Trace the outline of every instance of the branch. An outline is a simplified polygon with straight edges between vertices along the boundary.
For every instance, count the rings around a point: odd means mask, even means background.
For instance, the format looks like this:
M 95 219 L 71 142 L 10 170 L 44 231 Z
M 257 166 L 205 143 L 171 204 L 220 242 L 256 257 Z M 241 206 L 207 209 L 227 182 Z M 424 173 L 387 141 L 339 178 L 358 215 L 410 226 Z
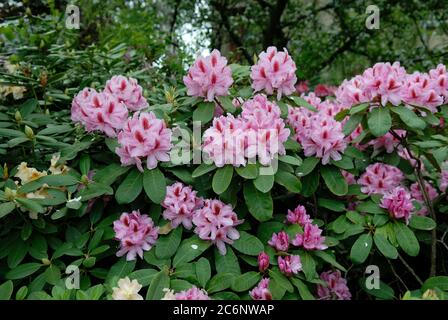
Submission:
M 420 278 L 415 272 L 412 268 L 404 259 L 399 253 L 398 256 L 400 260 L 403 264 L 409 271 L 419 283 L 421 285 L 423 285 L 423 281 Z
M 281 47 L 286 46 L 287 41 L 283 33 L 281 23 L 280 25 L 281 18 L 286 7 L 288 3 L 288 0 L 277 0 L 276 6 L 271 9 L 269 22 L 267 26 L 263 31 L 263 44 L 264 48 L 274 44 L 274 40 L 277 40 L 277 44 Z

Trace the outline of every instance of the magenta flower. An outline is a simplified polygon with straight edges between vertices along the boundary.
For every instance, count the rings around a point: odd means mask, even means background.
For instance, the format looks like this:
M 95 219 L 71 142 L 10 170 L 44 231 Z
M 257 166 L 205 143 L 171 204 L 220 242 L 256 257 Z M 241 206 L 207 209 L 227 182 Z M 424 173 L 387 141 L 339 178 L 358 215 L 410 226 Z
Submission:
M 209 56 L 205 57 L 200 56 L 190 68 L 187 75 L 182 78 L 187 88 L 187 94 L 191 96 L 200 97 L 204 97 L 206 101 L 213 101 L 216 96 L 225 96 L 229 94 L 228 90 L 233 82 L 231 69 L 227 64 L 227 59 L 221 56 L 220 51 L 214 49 Z
M 427 215 L 428 213 L 428 209 L 424 201 L 424 199 L 420 186 L 418 182 L 416 182 L 410 186 L 411 196 L 411 197 L 421 204 L 421 209 L 415 213 L 418 215 Z M 438 197 L 439 194 L 438 194 L 437 190 L 433 187 L 431 183 L 425 181 L 424 186 L 425 186 L 425 190 L 428 196 L 430 201 L 431 201 Z
M 389 211 L 390 216 L 396 219 L 404 219 L 406 223 L 409 223 L 410 218 L 414 209 L 414 206 L 412 202 L 410 193 L 404 188 L 399 186 L 384 195 L 380 203 L 380 207 L 384 208 Z
M 445 192 L 447 191 L 448 183 L 448 170 L 442 170 L 440 178 L 439 188 L 441 192 Z
M 267 47 L 267 50 L 259 54 L 259 59 L 256 65 L 252 65 L 250 76 L 252 80 L 252 88 L 257 92 L 263 90 L 270 95 L 277 91 L 277 98 L 279 101 L 282 95 L 289 95 L 295 92 L 295 88 L 294 86 L 297 80 L 295 73 L 297 69 L 295 63 L 289 55 L 286 49 L 279 51 L 274 47 Z
M 325 286 L 320 284 L 317 285 L 317 294 L 320 299 L 325 300 L 351 300 L 351 294 L 349 289 L 347 285 L 347 281 L 341 275 L 340 270 L 335 270 L 337 271 L 332 271 L 322 272 L 320 276 L 321 280 L 325 281 L 326 285 Z
M 289 277 L 297 273 L 302 270 L 302 266 L 300 256 L 296 255 L 288 255 L 283 257 L 281 256 L 278 257 L 278 263 L 280 271 Z
M 175 300 L 211 300 L 207 293 L 203 290 L 198 288 L 194 285 L 193 287 L 187 290 L 181 291 L 175 294 L 174 296 Z
M 208 199 L 204 201 L 204 206 L 200 209 L 198 209 L 194 215 L 192 220 L 196 227 L 194 231 L 201 239 L 210 241 L 215 244 L 222 255 L 226 255 L 226 244 L 231 244 L 241 236 L 235 227 L 243 222 L 243 220 L 239 220 L 236 214 L 233 210 L 231 206 L 217 200 Z
M 172 185 L 167 187 L 166 197 L 162 203 L 162 205 L 165 209 L 163 213 L 164 219 L 171 221 L 171 225 L 174 229 L 181 224 L 189 231 L 192 227 L 192 218 L 195 211 L 201 207 L 203 202 L 202 198 L 196 196 L 197 192 L 192 190 L 191 186 L 184 186 L 181 182 L 177 182 Z
M 304 226 L 304 225 L 312 222 L 312 220 L 308 214 L 306 213 L 306 209 L 303 205 L 299 205 L 293 210 L 295 211 L 288 210 L 288 213 L 286 218 L 287 222 L 291 223 L 292 224 L 298 224 L 302 226 Z
M 106 85 L 104 91 L 113 95 L 121 102 L 125 104 L 127 108 L 133 111 L 138 111 L 149 106 L 146 100 L 143 96 L 143 91 L 142 87 L 138 84 L 137 80 L 133 78 L 128 78 L 121 75 L 117 75 L 119 76 L 114 76 L 106 82 Z
M 321 236 L 322 230 L 318 226 L 311 223 L 307 223 L 304 227 L 304 231 L 303 234 L 299 233 L 296 236 L 292 241 L 292 244 L 299 247 L 302 247 L 307 250 L 324 250 L 328 248 L 324 243 L 325 241 L 325 237 Z
M 260 272 L 264 272 L 269 266 L 270 264 L 270 260 L 269 255 L 268 255 L 264 252 L 260 252 L 260 253 L 258 256 L 258 264 L 259 270 Z
M 273 233 L 271 240 L 268 241 L 268 244 L 274 248 L 278 251 L 287 251 L 289 247 L 289 238 L 286 232 L 282 231 L 278 233 Z
M 249 292 L 250 297 L 254 300 L 272 300 L 272 295 L 269 289 L 269 285 L 270 279 L 268 278 L 263 278 L 258 284 L 255 288 L 250 291 Z
M 74 98 L 72 102 L 71 117 L 73 121 L 82 123 L 88 132 L 99 131 L 104 133 L 110 137 L 114 137 L 117 135 L 116 131 L 122 128 L 128 116 L 128 111 L 125 105 L 123 104 L 111 94 L 102 92 L 98 93 L 93 89 L 85 88 Z
M 116 255 L 120 257 L 126 254 L 126 258 L 128 261 L 135 260 L 137 253 L 140 258 L 143 258 L 143 251 L 149 251 L 154 245 L 158 237 L 158 232 L 159 228 L 155 226 L 153 220 L 146 215 L 141 215 L 138 209 L 129 213 L 123 213 L 118 221 L 117 219 L 113 224 L 113 228 L 115 232 L 115 239 L 120 240 L 120 248 Z
M 166 162 L 170 160 L 169 156 L 169 152 L 171 148 L 171 130 L 167 128 L 165 122 L 159 119 L 151 112 L 138 112 L 126 121 L 122 131 L 118 135 L 118 142 L 121 146 L 116 149 L 117 156 L 119 154 L 122 165 L 127 166 L 135 164 L 139 170 L 143 172 L 142 159 L 146 157 L 147 163 L 147 169 L 154 169 L 157 165 L 158 161 Z
M 362 185 L 361 190 L 362 192 L 368 194 L 383 194 L 393 189 L 399 185 L 404 178 L 403 173 L 397 168 L 393 166 L 381 163 L 376 163 L 368 166 L 365 171 L 358 180 L 358 184 Z

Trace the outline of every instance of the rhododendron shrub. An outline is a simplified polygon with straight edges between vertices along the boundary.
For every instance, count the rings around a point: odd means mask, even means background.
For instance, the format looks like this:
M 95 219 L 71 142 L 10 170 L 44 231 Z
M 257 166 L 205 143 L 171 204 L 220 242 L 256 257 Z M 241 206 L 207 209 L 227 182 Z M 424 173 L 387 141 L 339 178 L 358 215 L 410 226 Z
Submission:
M 254 66 L 240 65 L 216 50 L 205 56 L 198 56 L 172 87 L 149 81 L 145 70 L 129 73 L 115 69 L 66 92 L 72 96 L 61 96 L 61 91 L 36 102 L 33 90 L 27 90 L 21 104 L 8 107 L 0 105 L 0 153 L 2 157 L 0 177 L 0 296 L 13 295 L 19 299 L 208 300 L 233 299 L 271 300 L 280 299 L 319 299 L 324 300 L 442 298 L 446 289 L 447 231 L 448 143 L 446 123 L 448 119 L 448 73 L 442 63 L 429 70 L 409 71 L 398 62 L 381 62 L 335 85 L 316 84 L 314 80 L 298 80 L 301 68 L 287 50 L 270 47 L 259 54 Z M 70 266 L 80 269 L 80 288 L 70 290 L 64 286 L 64 275 Z M 372 266 L 378 266 L 381 274 L 380 289 L 367 286 Z M 60 110 L 47 107 L 48 97 L 56 97 Z

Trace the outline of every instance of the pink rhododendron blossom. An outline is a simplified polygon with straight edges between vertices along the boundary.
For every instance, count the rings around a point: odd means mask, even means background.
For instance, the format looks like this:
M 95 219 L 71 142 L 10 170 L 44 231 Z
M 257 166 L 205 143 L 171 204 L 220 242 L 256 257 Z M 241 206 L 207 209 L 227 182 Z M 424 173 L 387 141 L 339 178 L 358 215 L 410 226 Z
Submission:
M 445 192 L 447 191 L 448 183 L 448 170 L 442 170 L 440 178 L 439 188 L 441 192 Z
M 307 223 L 304 227 L 304 231 L 303 234 L 299 233 L 296 236 L 292 241 L 292 244 L 299 247 L 302 247 L 307 250 L 324 250 L 328 248 L 324 243 L 325 237 L 321 236 L 322 230 L 318 226 L 311 223 Z
M 306 213 L 306 209 L 303 205 L 299 205 L 293 210 L 295 211 L 288 210 L 288 212 L 286 218 L 287 222 L 288 222 L 292 224 L 299 224 L 299 225 L 303 226 L 308 223 L 312 223 L 312 220 L 308 214 Z
M 287 251 L 289 247 L 289 238 L 286 232 L 282 231 L 278 233 L 273 233 L 272 238 L 267 243 L 278 251 Z
M 297 80 L 295 73 L 296 71 L 296 67 L 295 63 L 289 55 L 286 49 L 279 51 L 274 47 L 268 47 L 267 50 L 259 54 L 259 59 L 256 65 L 252 65 L 250 76 L 252 80 L 252 88 L 257 92 L 263 90 L 270 95 L 277 91 L 277 98 L 279 101 L 282 95 L 291 95 L 295 90 L 294 86 Z
M 181 291 L 175 294 L 174 297 L 175 300 L 211 300 L 207 293 L 205 290 L 197 288 L 198 287 L 194 286 L 193 287 L 187 290 Z
M 262 272 L 266 270 L 269 266 L 270 262 L 269 254 L 268 256 L 265 252 L 260 252 L 260 253 L 258 256 L 258 263 L 259 271 Z
M 102 92 L 98 93 L 93 89 L 85 88 L 73 99 L 71 113 L 72 120 L 83 124 L 88 132 L 98 131 L 103 132 L 110 137 L 116 137 L 116 131 L 122 128 L 128 116 L 128 111 L 125 105 L 112 95 L 107 93 Z
M 243 222 L 243 220 L 239 220 L 236 214 L 230 205 L 224 203 L 218 200 L 208 199 L 204 201 L 204 205 L 200 210 L 199 208 L 193 216 L 193 222 L 196 227 L 194 231 L 201 239 L 210 241 L 215 244 L 222 255 L 226 255 L 226 244 L 232 244 L 234 240 L 239 239 L 240 235 L 235 227 Z
M 135 164 L 139 170 L 143 172 L 142 161 L 146 157 L 147 169 L 154 169 L 157 165 L 158 161 L 166 162 L 170 160 L 169 156 L 169 152 L 171 148 L 171 139 L 172 131 L 168 128 L 163 120 L 157 119 L 153 112 L 137 112 L 125 122 L 123 129 L 118 135 L 118 142 L 120 147 L 116 148 L 116 152 L 120 157 L 122 165 L 126 166 Z
M 416 213 L 419 215 L 427 215 L 428 213 L 428 209 L 425 203 L 423 195 L 420 186 L 418 182 L 416 182 L 410 186 L 410 189 L 412 198 L 419 202 L 421 206 L 421 209 Z M 430 201 L 432 201 L 436 198 L 438 197 L 438 193 L 436 189 L 430 183 L 425 181 L 424 185 L 425 187 L 426 194 L 428 195 Z
M 288 255 L 283 257 L 281 256 L 278 257 L 278 263 L 280 271 L 286 275 L 287 276 L 291 276 L 298 273 L 298 272 L 302 270 L 302 266 L 300 256 L 296 255 Z
M 268 288 L 269 286 L 270 279 L 268 278 L 263 278 L 253 290 L 249 291 L 249 293 L 250 297 L 254 300 L 272 300 L 272 295 Z
M 193 191 L 190 186 L 184 186 L 181 182 L 177 182 L 172 185 L 167 187 L 166 196 L 162 204 L 165 209 L 163 213 L 164 219 L 171 221 L 171 226 L 175 228 L 181 224 L 187 229 L 192 229 L 192 218 L 195 211 L 201 207 L 203 202 L 202 198 L 196 196 L 196 191 Z
M 362 192 L 368 194 L 383 194 L 393 189 L 401 183 L 404 178 L 403 173 L 397 168 L 393 166 L 381 163 L 376 163 L 368 166 L 365 171 L 358 180 L 358 184 L 362 185 L 361 190 Z
M 309 81 L 307 80 L 303 81 L 299 81 L 295 87 L 298 94 L 300 94 L 307 93 L 309 90 Z
M 140 258 L 143 258 L 143 251 L 149 251 L 154 245 L 158 237 L 158 232 L 159 228 L 155 226 L 153 220 L 146 215 L 141 215 L 138 209 L 129 213 L 124 213 L 119 217 L 121 218 L 113 223 L 113 228 L 115 232 L 115 239 L 120 240 L 120 248 L 116 255 L 120 257 L 126 254 L 126 258 L 128 261 L 135 260 L 137 253 Z
M 448 73 L 445 65 L 441 64 L 439 64 L 435 69 L 431 69 L 429 72 L 430 79 L 432 80 L 432 87 L 438 95 L 440 95 L 444 97 L 445 104 L 448 100 Z
M 332 271 L 322 272 L 320 276 L 321 280 L 325 281 L 326 285 L 318 284 L 317 289 L 317 294 L 320 299 L 325 300 L 351 300 L 351 294 L 349 289 L 347 285 L 347 281 L 341 275 L 340 270 L 335 270 L 337 271 Z
M 332 86 L 324 84 L 319 84 L 314 88 L 314 92 L 317 96 L 322 97 L 330 96 L 334 95 L 334 94 L 337 89 L 337 87 Z
M 104 91 L 115 96 L 119 101 L 124 103 L 129 110 L 136 111 L 140 110 L 143 108 L 148 107 L 148 103 L 143 95 L 143 91 L 142 87 L 138 84 L 137 80 L 133 78 L 128 78 L 121 75 L 117 75 L 119 76 L 114 76 L 106 82 L 106 85 Z
M 390 133 L 389 132 L 384 135 L 384 136 L 371 140 L 368 144 L 373 146 L 374 150 L 378 150 L 383 149 L 388 153 L 392 153 L 400 143 L 400 141 Z M 395 133 L 401 137 L 405 137 L 407 131 L 403 130 L 395 130 Z
M 351 185 L 352 184 L 356 184 L 356 180 L 354 175 L 351 173 L 345 170 L 341 170 L 341 174 L 342 174 L 344 178 L 347 183 L 347 184 Z
M 411 194 L 407 190 L 399 186 L 384 195 L 380 203 L 380 207 L 385 208 L 389 212 L 390 216 L 396 219 L 404 219 L 408 223 L 414 209 L 414 206 L 411 199 Z
M 227 59 L 221 56 L 220 51 L 214 49 L 209 56 L 205 57 L 199 56 L 196 60 L 194 64 L 190 67 L 187 75 L 182 78 L 187 88 L 187 94 L 191 96 L 202 97 L 207 101 L 213 101 L 216 96 L 225 96 L 229 94 L 228 90 L 233 83 L 232 72 L 229 66 L 227 66 Z

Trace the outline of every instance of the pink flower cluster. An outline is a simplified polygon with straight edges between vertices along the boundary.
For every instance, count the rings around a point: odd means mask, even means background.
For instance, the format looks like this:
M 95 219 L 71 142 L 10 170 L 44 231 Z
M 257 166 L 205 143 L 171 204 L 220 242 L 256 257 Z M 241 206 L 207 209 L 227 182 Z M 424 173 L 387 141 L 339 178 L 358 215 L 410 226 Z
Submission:
M 312 219 L 310 217 L 306 212 L 306 208 L 302 205 L 298 205 L 294 210 L 295 211 L 288 210 L 288 212 L 286 218 L 287 222 L 288 222 L 292 224 L 299 224 L 299 225 L 303 226 L 309 223 L 312 223 Z
M 390 216 L 396 219 L 404 219 L 408 223 L 414 209 L 414 206 L 411 199 L 411 195 L 404 187 L 399 186 L 388 192 L 384 195 L 380 203 L 380 207 L 385 208 L 389 212 Z
M 383 194 L 389 192 L 400 184 L 404 178 L 403 173 L 397 168 L 393 166 L 381 163 L 376 163 L 368 166 L 365 171 L 358 180 L 358 184 L 360 184 L 362 192 L 370 195 L 373 194 Z
M 281 256 L 278 257 L 278 263 L 280 271 L 286 275 L 287 276 L 292 276 L 302 270 L 302 266 L 300 256 L 296 255 L 288 255 L 283 257 Z
M 267 243 L 278 251 L 282 251 L 285 252 L 288 250 L 289 246 L 289 237 L 287 233 L 283 231 L 282 231 L 278 233 L 273 233 L 272 238 Z
M 106 85 L 104 91 L 116 97 L 119 101 L 124 103 L 128 109 L 134 111 L 138 111 L 149 106 L 146 100 L 143 95 L 143 91 L 142 87 L 138 84 L 137 80 L 133 78 L 128 78 L 121 75 L 117 75 L 119 76 L 114 76 L 106 82 Z
M 130 118 L 125 121 L 123 129 L 118 133 L 118 142 L 120 146 L 116 148 L 117 155 L 119 155 L 122 165 L 127 166 L 135 164 L 139 170 L 143 172 L 142 159 L 146 158 L 146 165 L 148 169 L 154 169 L 157 165 L 158 161 L 166 162 L 170 160 L 169 156 L 169 152 L 171 148 L 171 139 L 172 131 L 168 128 L 163 120 L 157 119 L 153 112 L 137 112 Z
M 211 241 L 215 244 L 222 255 L 226 255 L 226 244 L 232 244 L 234 240 L 239 239 L 240 235 L 235 227 L 243 222 L 242 220 L 238 220 L 238 218 L 231 206 L 215 199 L 208 199 L 204 201 L 204 206 L 196 211 L 192 220 L 196 227 L 194 231 L 201 239 Z
M 175 294 L 174 297 L 175 300 L 210 300 L 210 298 L 207 293 L 203 290 L 198 288 L 194 285 L 193 287 L 187 290 L 181 291 Z
M 250 76 L 252 80 L 252 88 L 257 92 L 263 90 L 269 95 L 273 94 L 275 89 L 277 92 L 277 98 L 279 101 L 282 95 L 291 95 L 295 90 L 294 86 L 297 80 L 295 73 L 297 68 L 294 61 L 288 53 L 286 49 L 279 51 L 274 47 L 268 47 L 267 50 L 259 54 L 259 59 L 257 63 L 251 67 L 251 72 Z
M 446 192 L 448 187 L 448 170 L 442 170 L 440 178 L 439 187 L 440 191 L 442 192 Z
M 260 252 L 257 259 L 258 263 L 259 270 L 260 272 L 264 272 L 269 266 L 270 264 L 270 260 L 269 255 L 268 255 L 264 252 Z
M 172 185 L 167 187 L 166 196 L 162 204 L 165 209 L 163 213 L 164 219 L 171 221 L 171 225 L 174 229 L 181 224 L 189 231 L 192 227 L 192 219 L 196 210 L 202 207 L 203 202 L 202 198 L 196 196 L 197 192 L 192 190 L 191 186 L 184 186 L 181 182 L 177 182 Z
M 149 251 L 155 243 L 158 237 L 158 232 L 159 228 L 155 226 L 153 220 L 146 215 L 141 215 L 138 209 L 129 213 L 124 213 L 119 217 L 121 218 L 113 223 L 113 228 L 115 232 L 115 238 L 120 241 L 120 248 L 116 255 L 120 257 L 126 254 L 126 258 L 128 261 L 135 260 L 137 253 L 140 258 L 143 258 L 143 251 Z
M 435 113 L 438 107 L 448 100 L 448 74 L 444 65 L 439 64 L 436 69 L 432 69 L 427 73 L 416 72 L 412 74 L 408 74 L 404 68 L 400 66 L 399 61 L 392 64 L 388 63 L 378 63 L 364 71 L 364 73 L 355 77 L 350 80 L 345 80 L 336 91 L 336 97 L 339 102 L 347 106 L 351 106 L 357 104 L 370 101 L 381 103 L 384 107 L 388 102 L 394 105 L 398 105 L 402 102 L 406 104 L 420 106 L 428 108 L 431 112 Z
M 262 165 L 269 165 L 275 154 L 285 155 L 285 149 L 283 144 L 287 139 L 290 132 L 285 126 L 284 122 L 280 117 L 280 110 L 278 106 L 270 101 L 263 95 L 257 95 L 252 99 L 247 101 L 243 104 L 241 114 L 236 118 L 232 115 L 222 116 L 214 119 L 212 126 L 205 131 L 204 136 L 203 151 L 212 159 L 216 166 L 221 167 L 226 164 L 230 164 L 236 166 L 246 165 L 247 161 L 257 158 Z
M 318 284 L 317 289 L 317 294 L 320 299 L 325 300 L 351 300 L 351 294 L 349 288 L 348 288 L 346 279 L 343 278 L 339 270 L 335 271 L 329 271 L 321 273 L 320 278 L 327 284 L 325 285 Z
M 307 250 L 324 250 L 329 247 L 324 244 L 325 240 L 325 237 L 321 236 L 322 231 L 316 224 L 308 223 L 304 225 L 304 230 L 303 234 L 299 233 L 294 238 L 291 243 L 295 246 L 302 247 Z
M 205 57 L 199 56 L 196 60 L 194 64 L 190 67 L 187 75 L 182 78 L 187 88 L 187 94 L 191 96 L 202 97 L 207 101 L 213 101 L 216 96 L 225 96 L 229 94 L 228 90 L 233 83 L 232 72 L 229 66 L 227 66 L 227 59 L 221 56 L 220 51 L 214 49 L 209 56 Z
M 417 201 L 421 206 L 421 209 L 417 211 L 417 215 L 427 215 L 428 213 L 428 209 L 424 201 L 424 199 L 420 186 L 418 182 L 416 182 L 410 186 L 411 195 L 413 199 Z M 438 193 L 437 190 L 433 187 L 431 183 L 425 181 L 424 185 L 425 189 L 430 201 L 431 201 L 438 197 Z
M 254 289 L 249 292 L 250 297 L 254 300 L 272 300 L 272 295 L 269 289 L 269 285 L 270 279 L 268 278 L 263 278 Z

